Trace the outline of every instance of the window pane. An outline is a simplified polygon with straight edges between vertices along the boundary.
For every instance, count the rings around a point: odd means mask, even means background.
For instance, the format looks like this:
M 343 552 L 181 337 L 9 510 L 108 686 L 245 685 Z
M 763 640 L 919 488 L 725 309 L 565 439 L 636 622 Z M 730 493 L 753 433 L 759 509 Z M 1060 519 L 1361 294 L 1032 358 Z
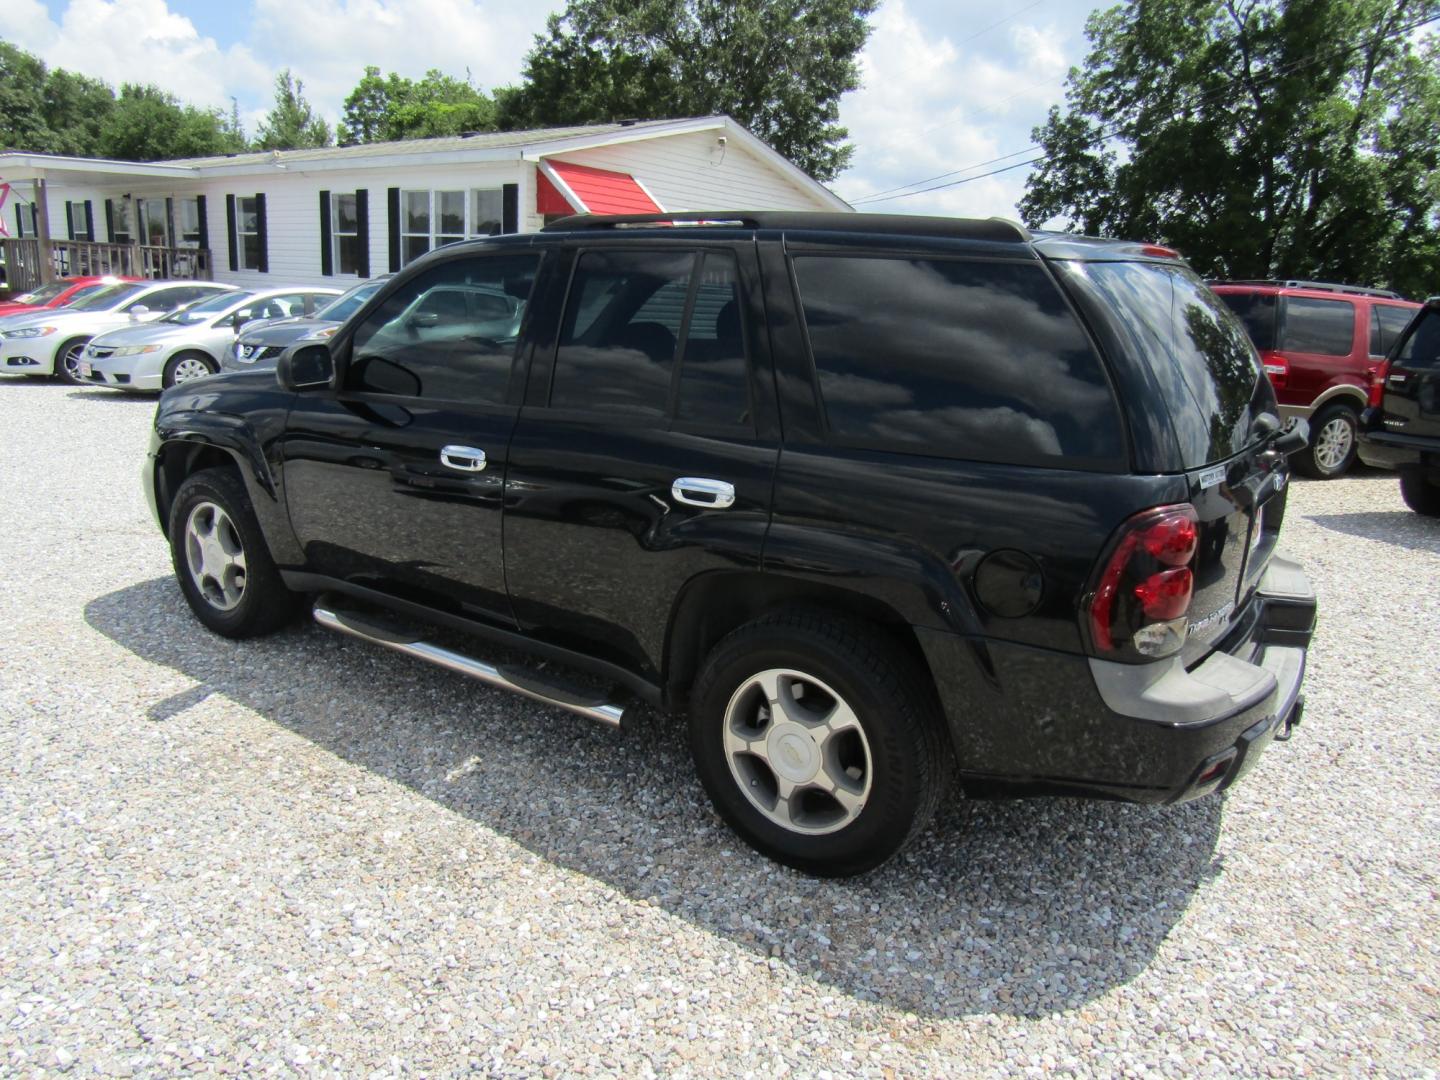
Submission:
M 679 322 L 673 318 L 673 297 L 678 294 L 682 305 L 695 259 L 691 252 L 587 252 L 580 257 L 573 279 L 555 365 L 550 402 L 551 406 L 660 417 L 666 416 Z
M 1274 349 L 1276 313 L 1276 296 L 1272 294 L 1241 294 L 1226 293 L 1219 294 L 1221 300 L 1240 318 L 1257 350 Z
M 465 238 L 461 235 L 442 235 L 436 235 L 435 242 L 437 247 L 447 244 L 458 242 Z
M 407 191 L 402 193 L 403 201 L 403 232 L 409 233 L 430 234 L 430 193 L 426 191 Z
M 403 238 L 402 247 L 403 262 L 407 264 L 425 254 L 430 250 L 430 243 L 428 237 L 407 237 Z
M 1037 265 L 889 258 L 800 257 L 794 260 L 803 309 L 831 437 L 843 443 L 986 460 L 1018 461 L 1075 456 L 1097 459 L 1116 458 L 1122 451 L 1116 409 L 1096 354 L 1048 276 Z
M 747 366 L 740 313 L 735 258 L 730 253 L 709 253 L 705 256 L 701 282 L 697 290 L 683 352 L 676 417 L 680 421 L 733 426 L 750 424 Z
M 358 216 L 356 195 L 352 194 L 340 194 L 332 196 L 332 204 L 334 216 L 333 230 L 336 234 L 355 234 L 358 230 Z
M 1354 333 L 1355 315 L 1354 306 L 1347 301 L 1315 299 L 1291 296 L 1285 299 L 1285 312 L 1281 348 L 1290 351 L 1323 355 L 1344 356 L 1351 352 Z
M 1376 355 L 1387 354 L 1416 313 L 1415 309 L 1385 304 L 1377 304 L 1372 309 L 1372 321 L 1379 326 L 1381 335 L 1380 348 Z
M 246 234 L 241 237 L 242 243 L 242 267 L 248 269 L 258 269 L 260 264 L 260 244 L 258 235 L 252 234 Z
M 475 236 L 499 235 L 502 231 L 503 211 L 503 199 L 501 190 L 474 190 L 473 195 L 472 217 L 470 235 Z
M 258 215 L 256 205 L 256 200 L 252 197 L 237 197 L 238 230 L 242 232 L 256 232 L 258 228 Z
M 360 256 L 361 252 L 359 238 L 353 235 L 338 235 L 336 239 L 337 255 L 337 269 L 340 274 L 358 273 L 360 266 Z
M 464 217 L 465 209 L 465 193 L 461 191 L 436 191 L 436 207 L 438 219 L 438 232 L 448 235 L 458 235 L 463 237 L 465 229 Z
M 538 265 L 537 254 L 450 260 L 417 276 L 394 293 L 357 328 L 353 341 L 353 357 L 346 374 L 347 388 L 358 391 L 501 405 L 505 400 L 519 328 Z
M 1440 314 L 1433 309 L 1423 310 L 1414 330 L 1405 341 L 1395 360 L 1400 366 L 1413 370 L 1440 370 Z M 1434 405 L 1427 407 L 1422 401 L 1422 411 L 1430 412 Z

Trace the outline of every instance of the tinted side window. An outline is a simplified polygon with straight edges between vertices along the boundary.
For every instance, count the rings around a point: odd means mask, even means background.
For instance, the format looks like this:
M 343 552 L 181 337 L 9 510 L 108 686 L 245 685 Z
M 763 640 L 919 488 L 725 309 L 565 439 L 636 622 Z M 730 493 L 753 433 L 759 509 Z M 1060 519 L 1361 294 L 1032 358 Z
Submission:
M 739 302 L 737 264 L 733 253 L 711 251 L 705 255 L 684 342 L 675 413 L 678 421 L 711 425 L 750 425 L 747 355 Z
M 1416 313 L 1415 309 L 1386 304 L 1377 304 L 1372 307 L 1372 340 L 1371 351 L 1372 355 L 1381 356 L 1387 354 Z M 1379 340 L 1375 340 L 1377 332 Z
M 1280 348 L 1288 351 L 1337 356 L 1350 355 L 1354 336 L 1355 310 L 1351 303 L 1341 300 L 1326 300 L 1291 296 L 1285 298 L 1285 313 Z
M 612 412 L 651 417 L 666 417 L 683 308 L 697 256 L 692 252 L 592 251 L 581 254 L 573 274 L 555 362 L 550 397 L 551 407 Z
M 1052 461 L 1070 457 L 1112 460 L 1124 455 L 1121 426 L 1109 385 L 1089 341 L 1043 268 L 1033 264 L 916 259 L 804 256 L 793 261 L 829 432 L 835 442 L 981 460 Z
M 1395 360 L 1398 365 L 1411 370 L 1440 370 L 1440 314 L 1431 308 L 1424 310 L 1414 324 L 1414 328 L 1402 343 Z
M 1238 294 L 1228 292 L 1219 294 L 1221 300 L 1239 317 L 1256 348 L 1260 350 L 1270 350 L 1275 348 L 1276 317 L 1276 294 L 1262 294 L 1258 293 Z
M 345 376 L 346 390 L 501 405 L 506 398 L 515 347 L 540 258 L 536 254 L 458 258 L 433 267 L 406 282 L 359 325 L 352 340 L 352 357 Z

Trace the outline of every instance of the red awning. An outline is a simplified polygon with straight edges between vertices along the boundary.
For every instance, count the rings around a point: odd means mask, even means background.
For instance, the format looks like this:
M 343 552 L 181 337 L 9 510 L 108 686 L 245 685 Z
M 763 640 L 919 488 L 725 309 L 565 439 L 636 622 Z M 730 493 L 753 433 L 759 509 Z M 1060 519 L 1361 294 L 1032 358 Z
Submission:
M 640 214 L 662 212 L 661 208 L 638 182 L 629 174 L 547 159 L 537 175 L 537 212 L 541 214 L 584 212 L 599 214 Z

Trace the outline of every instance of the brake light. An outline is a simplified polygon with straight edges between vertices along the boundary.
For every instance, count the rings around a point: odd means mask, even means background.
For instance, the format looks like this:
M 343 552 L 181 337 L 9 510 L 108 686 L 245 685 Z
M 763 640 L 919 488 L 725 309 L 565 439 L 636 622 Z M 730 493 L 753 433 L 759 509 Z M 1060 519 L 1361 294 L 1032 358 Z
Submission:
M 1178 251 L 1164 246 L 1152 244 L 1147 244 L 1140 247 L 1140 253 L 1145 256 L 1163 258 L 1179 259 L 1180 255 Z
M 1198 517 L 1191 504 L 1175 504 L 1143 512 L 1129 519 L 1122 527 L 1090 598 L 1088 616 L 1091 643 L 1102 654 L 1129 654 L 1149 658 L 1170 655 L 1184 644 L 1187 614 L 1195 585 L 1191 565 L 1198 548 Z
M 1273 387 L 1278 389 L 1286 386 L 1288 379 L 1288 362 L 1281 356 L 1271 353 L 1262 354 L 1263 368 Z
M 1390 362 L 1387 358 L 1371 371 L 1368 398 L 1368 405 L 1374 407 L 1382 406 L 1384 387 L 1390 371 Z

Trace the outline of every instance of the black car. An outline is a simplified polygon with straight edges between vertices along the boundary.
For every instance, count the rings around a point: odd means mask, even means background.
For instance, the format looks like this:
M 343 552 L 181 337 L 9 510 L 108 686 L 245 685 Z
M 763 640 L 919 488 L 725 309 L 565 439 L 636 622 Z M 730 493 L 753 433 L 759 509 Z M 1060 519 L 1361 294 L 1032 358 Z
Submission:
M 287 620 L 304 594 L 321 624 L 615 725 L 634 698 L 687 717 L 696 768 L 718 811 L 747 841 L 776 859 L 820 875 L 861 872 L 887 859 L 927 822 L 955 772 L 968 795 L 1070 794 L 1168 804 L 1225 789 L 1296 723 L 1316 600 L 1301 569 L 1277 553 L 1292 451 L 1304 446 L 1304 431 L 1281 431 L 1273 393 L 1241 325 L 1173 252 L 1151 246 L 1027 232 L 1013 223 L 881 216 L 719 212 L 644 218 L 570 218 L 541 232 L 448 245 L 407 266 L 325 343 L 291 346 L 273 371 L 225 375 L 163 396 L 146 481 L 186 599 L 205 626 L 233 638 L 268 632 Z M 574 680 L 483 660 L 488 643 L 579 673 Z
M 373 296 L 391 275 L 385 274 L 360 283 L 308 316 L 254 323 L 239 329 L 234 341 L 221 357 L 222 371 L 273 369 L 277 357 L 291 344 L 305 338 L 328 339 L 344 321 Z
M 1399 471 L 1401 495 L 1412 510 L 1429 517 L 1440 516 L 1440 297 L 1431 297 L 1411 322 L 1372 378 L 1369 407 L 1362 416 L 1359 454 L 1368 465 Z

